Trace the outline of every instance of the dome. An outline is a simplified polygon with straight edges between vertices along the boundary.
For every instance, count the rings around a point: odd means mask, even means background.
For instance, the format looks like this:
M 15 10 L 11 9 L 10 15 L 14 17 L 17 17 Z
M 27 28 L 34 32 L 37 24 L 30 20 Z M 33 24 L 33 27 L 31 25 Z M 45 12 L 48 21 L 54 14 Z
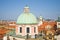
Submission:
M 37 24 L 37 18 L 31 13 L 23 13 L 18 17 L 17 22 L 17 24 Z

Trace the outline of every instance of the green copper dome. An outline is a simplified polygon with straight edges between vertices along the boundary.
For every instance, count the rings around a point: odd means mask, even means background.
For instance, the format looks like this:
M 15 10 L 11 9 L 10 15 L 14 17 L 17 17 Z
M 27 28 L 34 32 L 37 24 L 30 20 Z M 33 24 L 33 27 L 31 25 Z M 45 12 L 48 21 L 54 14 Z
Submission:
M 37 20 L 35 16 L 31 13 L 23 13 L 18 17 L 17 22 L 17 24 L 37 24 Z

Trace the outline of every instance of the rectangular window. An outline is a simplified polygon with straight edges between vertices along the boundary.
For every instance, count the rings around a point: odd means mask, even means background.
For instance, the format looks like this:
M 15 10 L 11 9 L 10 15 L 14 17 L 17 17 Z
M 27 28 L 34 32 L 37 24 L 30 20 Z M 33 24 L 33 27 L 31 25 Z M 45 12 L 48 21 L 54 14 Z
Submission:
M 20 33 L 22 33 L 22 27 L 20 27 Z
M 34 27 L 34 33 L 36 33 L 36 27 Z

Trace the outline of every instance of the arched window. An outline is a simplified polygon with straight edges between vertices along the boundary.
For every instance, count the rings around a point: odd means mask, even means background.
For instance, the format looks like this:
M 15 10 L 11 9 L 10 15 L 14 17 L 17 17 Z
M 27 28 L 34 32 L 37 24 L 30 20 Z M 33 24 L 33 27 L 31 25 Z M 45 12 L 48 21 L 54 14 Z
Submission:
M 20 27 L 20 33 L 22 33 L 22 27 Z
M 26 30 L 28 34 L 29 32 L 30 34 L 30 30 L 28 26 Z
M 34 27 L 34 33 L 36 33 L 36 27 Z

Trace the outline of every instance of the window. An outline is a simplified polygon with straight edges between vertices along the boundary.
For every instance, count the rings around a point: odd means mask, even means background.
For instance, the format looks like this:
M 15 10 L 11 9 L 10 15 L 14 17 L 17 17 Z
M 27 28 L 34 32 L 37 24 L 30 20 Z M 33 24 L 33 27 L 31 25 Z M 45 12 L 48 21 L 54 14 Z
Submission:
M 9 36 L 7 36 L 7 40 L 10 40 Z
M 22 27 L 20 27 L 20 33 L 22 33 Z
M 35 34 L 35 38 L 37 38 L 37 34 Z
M 28 26 L 26 31 L 28 32 L 26 33 L 30 33 L 30 30 Z
M 57 24 L 60 25 L 60 23 Z
M 34 33 L 36 33 L 36 27 L 34 27 Z
M 16 40 L 14 37 L 13 40 Z

